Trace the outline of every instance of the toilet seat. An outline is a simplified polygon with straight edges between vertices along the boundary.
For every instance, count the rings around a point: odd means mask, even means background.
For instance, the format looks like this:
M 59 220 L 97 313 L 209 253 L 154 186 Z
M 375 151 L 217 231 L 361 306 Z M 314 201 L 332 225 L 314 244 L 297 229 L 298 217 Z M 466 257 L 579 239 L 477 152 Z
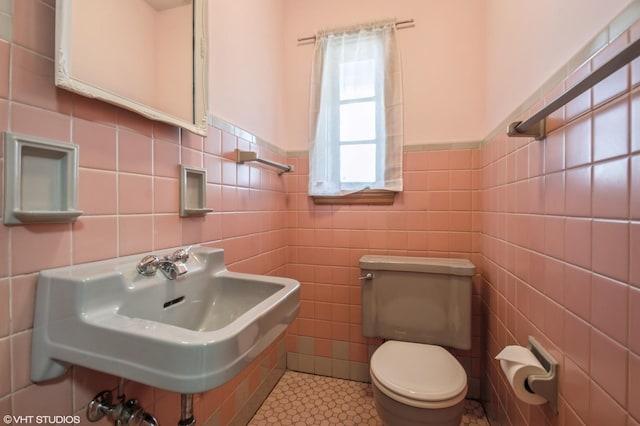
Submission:
M 414 407 L 435 409 L 450 407 L 460 402 L 465 398 L 467 391 L 467 378 L 465 370 L 455 358 L 447 351 L 441 347 L 433 345 L 395 341 L 387 341 L 376 350 L 372 356 L 370 369 L 372 382 L 387 396 L 397 401 Z

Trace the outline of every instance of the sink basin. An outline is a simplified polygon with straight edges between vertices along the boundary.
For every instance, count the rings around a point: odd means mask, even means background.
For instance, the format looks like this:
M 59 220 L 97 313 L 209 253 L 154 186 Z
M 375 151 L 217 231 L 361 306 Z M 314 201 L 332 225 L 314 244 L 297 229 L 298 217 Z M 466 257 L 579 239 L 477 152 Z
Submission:
M 180 393 L 198 393 L 220 386 L 235 376 L 277 338 L 293 320 L 299 311 L 299 282 L 286 278 L 231 272 L 224 266 L 224 250 L 194 246 L 187 261 L 188 273 L 170 281 L 160 272 L 149 278 L 136 273 L 136 265 L 143 256 L 139 255 L 42 271 L 38 279 L 32 345 L 31 378 L 35 383 L 59 377 L 73 364 L 122 377 L 152 386 Z

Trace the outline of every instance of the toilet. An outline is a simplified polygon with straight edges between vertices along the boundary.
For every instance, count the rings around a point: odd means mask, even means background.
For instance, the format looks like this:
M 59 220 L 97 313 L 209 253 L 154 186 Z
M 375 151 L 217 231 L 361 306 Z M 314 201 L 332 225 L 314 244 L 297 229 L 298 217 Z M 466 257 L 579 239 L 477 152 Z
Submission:
M 475 266 L 466 259 L 366 255 L 360 258 L 362 305 L 362 331 L 364 336 L 387 339 L 371 356 L 370 373 L 376 409 L 384 424 L 396 426 L 422 425 L 459 426 L 462 418 L 467 387 L 467 374 L 457 359 L 441 346 L 467 350 L 471 348 L 471 279 L 475 272 Z

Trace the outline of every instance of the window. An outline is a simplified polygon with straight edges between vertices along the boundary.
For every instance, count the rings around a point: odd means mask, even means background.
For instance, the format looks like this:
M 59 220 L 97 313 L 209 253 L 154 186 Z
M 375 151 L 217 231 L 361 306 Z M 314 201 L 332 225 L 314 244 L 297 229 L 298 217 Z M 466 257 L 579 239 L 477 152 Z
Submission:
M 402 156 L 402 101 L 399 58 L 395 48 L 395 25 L 392 20 L 345 31 L 326 32 L 317 36 L 313 71 L 310 110 L 310 170 L 309 193 L 313 196 L 339 196 L 353 193 L 365 189 L 395 191 L 402 190 L 401 160 Z
M 374 58 L 338 63 L 339 93 L 336 97 L 337 102 L 334 106 L 338 111 L 339 128 L 335 140 L 338 146 L 334 149 L 337 153 L 337 160 L 339 164 L 339 179 L 343 189 L 357 189 L 360 184 L 375 184 L 384 175 L 380 167 L 383 163 L 383 151 L 377 148 L 383 144 L 381 138 L 383 131 L 377 128 L 383 120 L 382 97 L 379 88 L 380 77 L 376 72 L 379 68 L 376 63 L 378 55 L 374 46 L 373 52 L 369 52 Z

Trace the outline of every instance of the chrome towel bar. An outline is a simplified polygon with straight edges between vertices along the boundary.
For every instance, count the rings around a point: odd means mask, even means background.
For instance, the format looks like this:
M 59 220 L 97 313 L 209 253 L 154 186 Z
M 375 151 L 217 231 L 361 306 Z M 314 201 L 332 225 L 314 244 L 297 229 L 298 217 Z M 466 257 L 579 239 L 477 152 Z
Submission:
M 589 89 L 635 59 L 640 55 L 640 39 L 630 44 L 623 50 L 597 69 L 593 71 L 586 77 L 552 101 L 535 114 L 523 121 L 512 122 L 508 127 L 507 132 L 508 136 L 535 137 L 536 141 L 546 138 L 546 130 L 545 119 L 552 113 Z
M 287 165 L 272 161 L 259 158 L 255 152 L 235 149 L 236 157 L 236 164 L 243 164 L 246 162 L 254 161 L 280 169 L 278 173 L 280 175 L 287 172 L 293 172 L 295 168 L 291 165 Z

